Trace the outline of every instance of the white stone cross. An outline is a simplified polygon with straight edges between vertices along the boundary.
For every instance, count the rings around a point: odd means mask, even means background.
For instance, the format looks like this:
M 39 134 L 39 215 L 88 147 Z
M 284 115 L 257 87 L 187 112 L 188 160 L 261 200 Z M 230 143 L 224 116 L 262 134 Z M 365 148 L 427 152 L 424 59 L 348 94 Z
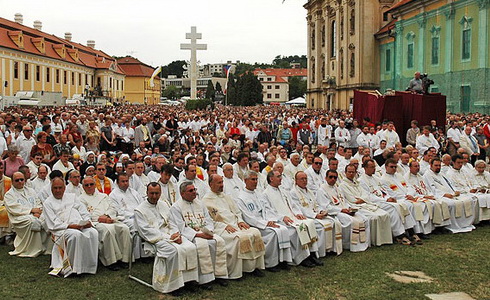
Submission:
M 197 50 L 207 50 L 207 44 L 197 44 L 197 40 L 202 38 L 202 34 L 197 32 L 196 26 L 191 26 L 191 33 L 186 33 L 186 39 L 191 39 L 190 44 L 181 44 L 180 47 L 181 50 L 191 50 L 191 56 L 190 65 L 189 76 L 191 83 L 191 99 L 197 99 L 197 74 L 198 70 L 197 69 Z

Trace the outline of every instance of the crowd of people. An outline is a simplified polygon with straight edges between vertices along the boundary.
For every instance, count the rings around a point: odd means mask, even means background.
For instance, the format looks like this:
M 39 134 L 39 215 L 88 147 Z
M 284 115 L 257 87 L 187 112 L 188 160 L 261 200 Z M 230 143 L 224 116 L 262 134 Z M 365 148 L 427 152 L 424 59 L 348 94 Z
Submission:
M 415 119 L 407 132 L 397 132 L 394 124 L 388 120 L 375 124 L 368 118 L 356 121 L 350 111 L 331 111 L 276 107 L 233 107 L 217 106 L 214 110 L 188 111 L 181 107 L 135 105 L 114 107 L 10 108 L 0 114 L 0 235 L 2 243 L 13 244 L 12 256 L 29 257 L 51 254 L 51 275 L 66 276 L 84 273 L 95 274 L 99 263 L 116 272 L 135 260 L 154 260 L 152 286 L 159 292 L 179 294 L 186 285 L 210 290 L 212 281 L 222 285 L 247 273 L 262 277 L 264 269 L 275 273 L 299 265 L 309 268 L 324 265 L 322 258 L 329 254 L 339 255 L 345 250 L 356 252 L 375 246 L 396 243 L 407 246 L 421 246 L 431 234 L 471 232 L 479 222 L 490 220 L 490 174 L 487 169 L 490 128 L 490 118 L 480 114 L 460 115 L 448 113 L 447 124 L 438 124 L 434 121 L 421 128 Z

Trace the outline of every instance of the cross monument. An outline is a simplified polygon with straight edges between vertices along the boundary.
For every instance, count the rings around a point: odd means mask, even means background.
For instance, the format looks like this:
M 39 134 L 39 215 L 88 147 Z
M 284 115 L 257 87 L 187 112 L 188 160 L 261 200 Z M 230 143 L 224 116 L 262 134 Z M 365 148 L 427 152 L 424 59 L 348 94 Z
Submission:
M 196 26 L 191 26 L 191 33 L 186 33 L 186 39 L 191 39 L 190 44 L 181 44 L 180 47 L 181 50 L 191 50 L 191 56 L 190 65 L 189 76 L 191 83 L 191 99 L 197 99 L 197 71 L 198 73 L 197 66 L 197 50 L 207 50 L 207 44 L 197 44 L 197 40 L 202 38 L 202 34 L 197 32 Z

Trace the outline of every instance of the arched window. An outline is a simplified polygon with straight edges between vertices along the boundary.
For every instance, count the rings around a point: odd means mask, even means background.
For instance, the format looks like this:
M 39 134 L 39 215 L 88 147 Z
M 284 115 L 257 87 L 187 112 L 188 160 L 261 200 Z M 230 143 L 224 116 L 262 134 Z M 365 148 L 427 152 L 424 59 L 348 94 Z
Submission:
M 336 57 L 337 49 L 337 25 L 335 19 L 331 24 L 331 57 Z

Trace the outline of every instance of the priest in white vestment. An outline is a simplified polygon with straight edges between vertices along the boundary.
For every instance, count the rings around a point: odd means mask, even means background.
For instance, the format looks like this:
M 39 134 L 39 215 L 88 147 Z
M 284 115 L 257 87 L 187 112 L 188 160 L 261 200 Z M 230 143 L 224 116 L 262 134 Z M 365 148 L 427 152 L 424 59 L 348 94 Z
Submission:
M 282 179 L 282 175 L 277 171 L 272 171 L 267 176 L 269 185 L 263 193 L 263 201 L 267 203 L 269 209 L 266 213 L 275 217 L 275 221 L 287 226 L 290 234 L 291 250 L 293 257 L 293 263 L 297 265 L 300 264 L 307 267 L 320 266 L 324 264 L 318 258 L 318 234 L 316 225 L 314 220 L 306 218 L 302 213 L 299 207 L 292 200 L 289 192 L 285 190 L 281 187 Z M 319 229 L 320 233 L 323 230 Z
M 173 166 L 169 164 L 166 164 L 162 166 L 159 180 L 157 181 L 161 188 L 161 194 L 160 201 L 165 201 L 170 207 L 180 198 L 176 181 L 174 177 L 172 176 L 173 172 Z
M 136 231 L 134 227 L 134 210 L 139 204 L 143 202 L 143 199 L 140 193 L 133 189 L 129 187 L 129 178 L 126 173 L 120 173 L 116 181 L 117 187 L 110 193 L 109 197 L 111 201 L 111 210 L 115 211 L 115 216 L 117 220 L 122 222 L 127 225 L 132 233 Z
M 357 252 L 364 251 L 370 246 L 370 224 L 369 219 L 362 215 L 356 213 L 356 211 L 345 198 L 345 197 L 341 192 L 337 183 L 338 175 L 337 171 L 333 170 L 328 170 L 326 174 L 326 183 L 319 188 L 316 195 L 316 199 L 320 210 L 327 211 L 328 215 L 333 216 L 341 223 L 342 227 L 343 248 L 348 249 L 352 252 Z
M 405 177 L 408 186 L 413 192 L 418 201 L 422 201 L 426 203 L 428 209 L 430 214 L 429 217 L 434 227 L 439 227 L 446 226 L 450 224 L 450 214 L 448 204 L 432 195 L 427 187 L 424 179 L 420 173 L 420 169 L 419 162 L 415 160 L 409 163 L 410 168 L 408 173 Z
M 265 267 L 271 272 L 279 271 L 279 268 L 288 269 L 288 263 L 292 262 L 290 239 L 288 230 L 286 226 L 276 223 L 274 219 L 267 214 L 267 203 L 260 199 L 259 194 L 256 190 L 258 183 L 258 173 L 251 170 L 244 173 L 245 185 L 245 189 L 239 193 L 236 201 L 238 206 L 242 213 L 242 216 L 245 222 L 253 227 L 257 228 L 261 233 L 265 246 Z
M 279 162 L 276 162 L 274 165 L 272 170 L 278 172 L 281 176 L 282 180 L 281 181 L 281 188 L 286 191 L 289 192 L 293 187 L 294 183 L 293 178 L 285 175 L 284 172 L 284 167 L 283 163 Z
M 415 221 L 408 208 L 404 203 L 398 201 L 394 198 L 388 196 L 381 186 L 380 179 L 376 174 L 376 161 L 369 159 L 364 162 L 363 166 L 365 173 L 361 175 L 359 180 L 361 188 L 368 194 L 368 198 L 371 202 L 375 203 L 390 214 L 392 234 L 400 244 L 411 245 L 411 241 L 406 237 L 406 231 L 413 228 L 415 225 Z
M 196 190 L 192 183 L 188 182 L 184 182 L 180 187 L 181 199 L 174 203 L 170 210 L 176 225 L 178 229 L 184 237 L 196 245 L 198 257 L 199 284 L 204 286 L 217 278 L 218 283 L 223 283 L 223 279 L 227 279 L 228 275 L 226 257 L 227 256 L 225 242 L 220 236 L 214 233 L 214 225 L 206 207 L 197 199 Z
M 207 208 L 211 217 L 214 221 L 215 233 L 219 235 L 225 240 L 227 251 L 227 262 L 229 278 L 234 279 L 242 278 L 242 272 L 250 272 L 257 276 L 264 276 L 260 270 L 265 268 L 264 260 L 265 248 L 260 232 L 243 221 L 242 216 L 240 211 L 231 197 L 223 193 L 223 180 L 221 176 L 217 175 L 212 175 L 209 179 L 209 185 L 212 190 L 204 196 L 203 201 Z
M 49 274 L 60 275 L 66 277 L 73 273 L 78 274 L 86 273 L 95 274 L 97 269 L 98 255 L 98 231 L 92 227 L 90 215 L 83 204 L 78 201 L 74 194 L 65 194 L 66 187 L 63 178 L 56 177 L 52 180 L 51 185 L 52 195 L 45 200 L 44 205 L 44 211 L 46 220 L 47 228 L 53 235 L 54 243 L 51 260 L 51 268 L 54 268 Z
M 208 193 L 209 189 L 209 187 L 207 183 L 197 177 L 197 170 L 195 165 L 189 164 L 191 165 L 186 165 L 184 168 L 184 177 L 178 182 L 177 186 L 178 186 L 185 181 L 192 182 L 195 187 L 197 190 L 197 195 L 199 200 L 202 200 L 204 196 Z M 180 193 L 176 193 L 178 194 L 178 198 L 180 199 Z
M 293 180 L 296 173 L 300 171 L 304 171 L 304 167 L 300 164 L 301 159 L 300 158 L 300 154 L 298 153 L 292 153 L 290 156 L 290 163 L 285 166 L 284 171 L 285 176 Z
M 42 189 L 50 183 L 48 177 L 47 179 L 48 173 L 48 169 L 44 166 L 40 166 L 37 172 L 37 176 L 33 179 L 31 181 L 31 185 L 33 189 L 39 193 Z
M 144 202 L 142 195 L 137 191 L 129 187 L 129 177 L 125 172 L 118 175 L 116 181 L 117 185 L 112 191 L 109 196 L 111 203 L 111 210 L 115 212 L 115 219 L 127 225 L 129 228 L 131 234 L 133 237 L 137 230 L 134 226 L 134 210 L 140 203 Z M 134 258 L 137 259 L 147 256 L 141 251 L 142 247 L 142 241 L 136 236 L 137 241 L 134 246 L 133 253 Z
M 244 183 L 238 176 L 234 174 L 234 169 L 233 165 L 229 163 L 225 163 L 223 166 L 223 170 L 224 176 L 223 178 L 224 182 L 224 193 L 227 195 L 231 196 L 233 198 L 237 196 L 245 187 Z M 245 174 L 242 174 L 242 178 L 243 176 Z
M 490 173 L 486 169 L 486 165 L 485 161 L 481 160 L 477 160 L 475 163 L 475 170 L 471 173 L 473 185 L 473 188 L 477 189 L 479 195 L 485 195 L 485 198 L 479 198 L 479 217 L 480 221 L 486 220 L 490 220 Z
M 111 201 L 107 195 L 98 191 L 95 186 L 95 180 L 91 177 L 86 177 L 82 182 L 84 192 L 78 198 L 81 203 L 85 205 L 91 217 L 92 222 L 99 235 L 99 258 L 103 265 L 109 267 L 109 269 L 116 270 L 120 267 L 125 267 L 131 258 L 131 237 L 129 227 L 125 224 L 116 220 L 116 212 L 111 207 Z
M 313 219 L 315 222 L 318 235 L 318 252 L 320 257 L 326 256 L 326 252 L 335 252 L 338 256 L 343 252 L 342 241 L 342 227 L 339 221 L 328 215 L 327 211 L 320 208 L 312 191 L 307 188 L 307 183 L 308 177 L 304 172 L 300 171 L 295 175 L 295 184 L 290 193 L 292 201 L 299 207 L 303 215 L 308 218 Z
M 449 180 L 455 190 L 460 192 L 462 194 L 458 197 L 463 200 L 465 208 L 470 205 L 472 206 L 475 213 L 474 225 L 480 222 L 479 215 L 479 202 L 486 204 L 488 200 L 488 196 L 484 194 L 477 193 L 478 189 L 473 187 L 473 181 L 474 179 L 470 177 L 470 175 L 465 173 L 462 168 L 463 166 L 463 157 L 459 155 L 456 155 L 452 157 L 453 164 L 447 173 L 446 176 Z M 466 173 L 472 173 L 471 171 Z
M 439 150 L 440 146 L 439 144 L 432 133 L 430 133 L 430 126 L 424 126 L 423 131 L 422 129 L 422 134 L 417 137 L 416 142 L 416 147 L 418 151 L 419 149 L 419 153 L 423 153 L 431 147 L 433 147 L 437 150 Z
M 82 194 L 83 190 L 81 183 L 81 176 L 79 171 L 75 170 L 70 170 L 65 177 L 67 177 L 68 182 L 66 187 L 66 191 L 64 192 L 74 194 L 78 197 Z
M 392 237 L 390 217 L 388 213 L 380 208 L 374 203 L 369 200 L 369 196 L 361 187 L 356 178 L 357 168 L 353 165 L 347 165 L 345 168 L 345 172 L 346 178 L 340 183 L 339 187 L 345 198 L 352 206 L 358 209 L 358 213 L 368 217 L 370 221 L 371 235 L 371 241 L 373 245 L 380 246 L 384 244 L 392 244 L 393 240 Z
M 184 237 L 180 233 L 170 212 L 170 208 L 166 202 L 160 201 L 161 187 L 156 183 L 150 183 L 147 188 L 147 199 L 138 205 L 134 211 L 134 222 L 140 236 L 146 241 L 154 246 L 154 248 L 144 246 L 147 252 L 155 251 L 155 261 L 153 267 L 153 275 L 152 284 L 154 289 L 163 293 L 168 293 L 176 291 L 184 286 L 184 282 L 198 281 L 198 268 L 196 246 Z
M 465 204 L 464 197 L 462 197 L 460 192 L 455 190 L 450 180 L 441 173 L 441 161 L 438 157 L 431 161 L 430 168 L 424 175 L 423 177 L 430 192 L 433 195 L 439 200 L 446 202 L 449 208 L 451 224 L 445 227 L 453 233 L 471 232 L 476 227 L 472 226 L 475 216 L 472 210 L 473 208 L 470 202 L 466 201 L 466 206 Z
M 413 229 L 407 230 L 411 239 L 418 244 L 424 244 L 418 234 L 424 234 L 426 235 L 431 233 L 434 227 L 429 217 L 430 213 L 426 203 L 424 202 L 422 198 L 415 197 L 415 192 L 409 188 L 405 179 L 396 172 L 397 167 L 397 162 L 393 159 L 388 159 L 385 163 L 385 174 L 381 177 L 380 182 L 383 189 L 387 194 L 389 196 L 406 205 L 415 220 L 415 225 Z
M 319 157 L 315 157 L 313 161 L 313 164 L 306 169 L 305 172 L 307 174 L 308 180 L 308 189 L 314 193 L 316 196 L 316 193 L 320 186 L 324 184 L 325 182 L 325 174 L 322 170 L 323 163 L 328 164 L 328 161 L 324 161 L 320 158 Z
M 8 253 L 11 255 L 16 255 L 20 257 L 35 257 L 44 253 L 48 254 L 52 251 L 47 247 L 51 246 L 50 238 L 46 231 L 42 206 L 41 202 L 33 189 L 25 187 L 25 175 L 19 172 L 15 172 L 12 177 L 12 188 L 4 195 L 4 204 L 7 211 L 10 222 L 16 234 L 14 242 L 14 250 Z

